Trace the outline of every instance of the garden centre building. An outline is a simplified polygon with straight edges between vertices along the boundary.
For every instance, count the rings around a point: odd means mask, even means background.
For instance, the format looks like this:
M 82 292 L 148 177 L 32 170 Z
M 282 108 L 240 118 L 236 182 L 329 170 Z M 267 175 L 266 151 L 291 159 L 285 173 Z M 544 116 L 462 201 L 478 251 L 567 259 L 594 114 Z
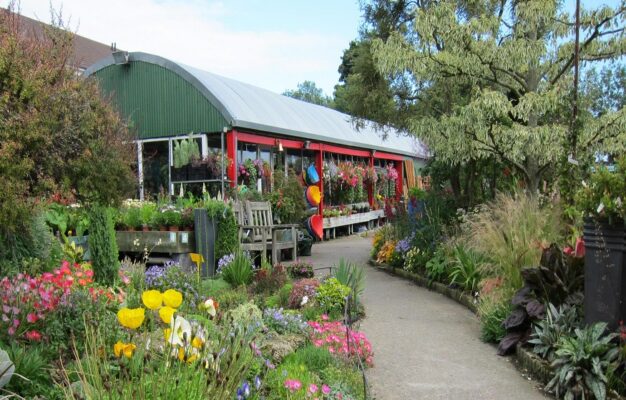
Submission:
M 328 108 L 304 102 L 244 83 L 197 69 L 154 55 L 139 52 L 131 53 L 118 52 L 90 66 L 84 74 L 97 78 L 103 91 L 128 121 L 137 135 L 138 167 L 140 198 L 160 192 L 178 193 L 181 186 L 186 190 L 197 190 L 203 186 L 214 193 L 243 182 L 267 192 L 272 181 L 266 178 L 276 171 L 294 171 L 297 175 L 314 165 L 320 179 L 316 183 L 323 195 L 319 209 L 345 202 L 340 185 L 331 185 L 346 164 L 362 166 L 361 172 L 395 169 L 396 178 L 392 189 L 396 198 L 417 183 L 420 168 L 427 156 L 425 148 L 414 138 L 391 133 L 383 140 L 380 133 L 369 122 L 357 129 L 350 116 Z M 350 188 L 361 193 L 351 196 L 353 200 L 364 200 L 374 207 L 381 194 L 376 191 L 376 180 L 364 178 Z M 192 138 L 200 153 L 193 167 L 182 168 L 179 162 L 182 139 L 189 144 Z M 258 182 L 245 182 L 255 159 L 258 170 Z

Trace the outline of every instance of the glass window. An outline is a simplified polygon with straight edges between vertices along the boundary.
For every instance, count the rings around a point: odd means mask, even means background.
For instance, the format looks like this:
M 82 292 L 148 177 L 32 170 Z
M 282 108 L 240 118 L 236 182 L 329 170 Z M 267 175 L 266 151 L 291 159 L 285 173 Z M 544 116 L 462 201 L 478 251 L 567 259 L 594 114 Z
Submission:
M 168 193 L 169 175 L 169 141 L 154 141 L 152 142 L 144 142 L 142 155 L 143 159 L 143 170 L 144 196 L 147 198 L 156 198 L 160 192 Z
M 293 171 L 296 175 L 300 175 L 302 171 L 302 151 L 298 149 L 286 149 L 287 164 L 287 168 L 288 172 Z
M 251 160 L 256 160 L 257 158 L 258 145 L 254 144 L 242 143 L 238 143 L 238 163 L 242 163 L 246 160 L 250 159 Z

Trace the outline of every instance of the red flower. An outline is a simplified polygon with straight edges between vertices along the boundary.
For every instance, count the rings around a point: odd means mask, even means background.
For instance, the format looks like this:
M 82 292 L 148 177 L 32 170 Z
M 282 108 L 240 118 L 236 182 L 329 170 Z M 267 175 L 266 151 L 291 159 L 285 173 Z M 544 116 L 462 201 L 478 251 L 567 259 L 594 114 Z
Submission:
M 39 318 L 36 314 L 32 313 L 29 313 L 27 316 L 27 321 L 30 323 L 36 323 L 39 319 Z
M 41 333 L 37 331 L 33 330 L 26 332 L 26 334 L 25 335 L 28 340 L 33 341 L 41 341 L 42 337 Z

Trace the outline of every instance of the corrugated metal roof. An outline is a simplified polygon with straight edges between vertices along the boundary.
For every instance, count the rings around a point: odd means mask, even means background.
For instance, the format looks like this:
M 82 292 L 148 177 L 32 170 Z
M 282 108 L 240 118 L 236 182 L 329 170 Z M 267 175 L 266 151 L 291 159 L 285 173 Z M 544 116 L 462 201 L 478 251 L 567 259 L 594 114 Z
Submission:
M 136 52 L 129 55 L 130 62 L 135 61 L 151 62 L 176 71 L 193 84 L 220 110 L 233 127 L 245 128 L 338 144 L 383 151 L 423 158 L 427 157 L 427 150 L 417 139 L 388 130 L 385 140 L 381 131 L 376 129 L 375 124 L 366 121 L 358 130 L 350 116 L 332 109 L 298 100 L 285 96 L 242 82 L 168 60 L 158 56 Z M 111 56 L 95 64 L 86 71 L 87 76 L 114 62 Z

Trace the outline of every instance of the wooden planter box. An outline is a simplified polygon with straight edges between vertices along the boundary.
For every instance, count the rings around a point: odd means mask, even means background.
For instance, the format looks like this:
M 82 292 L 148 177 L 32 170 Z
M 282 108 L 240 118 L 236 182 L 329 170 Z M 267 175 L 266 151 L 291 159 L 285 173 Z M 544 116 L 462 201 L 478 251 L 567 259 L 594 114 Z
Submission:
M 147 232 L 139 231 L 117 231 L 116 236 L 119 252 L 142 253 L 146 250 L 150 253 L 166 253 L 173 254 L 190 253 L 195 252 L 195 241 L 194 232 L 188 231 L 171 232 L 167 231 L 151 231 Z

